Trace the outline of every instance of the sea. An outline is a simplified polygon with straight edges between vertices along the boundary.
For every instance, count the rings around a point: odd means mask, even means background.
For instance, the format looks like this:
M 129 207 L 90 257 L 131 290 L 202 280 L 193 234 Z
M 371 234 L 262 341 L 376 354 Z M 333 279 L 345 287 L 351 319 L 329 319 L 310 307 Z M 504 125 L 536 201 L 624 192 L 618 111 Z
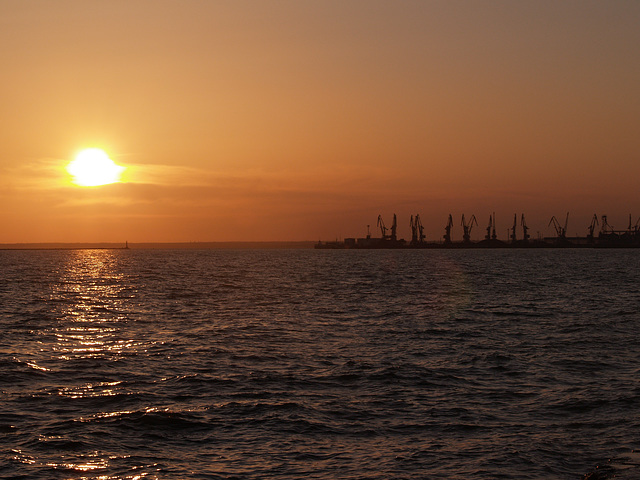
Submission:
M 489 250 L 134 249 L 0 250 L 0 479 L 579 479 L 594 467 L 640 447 L 640 249 L 505 249 Z

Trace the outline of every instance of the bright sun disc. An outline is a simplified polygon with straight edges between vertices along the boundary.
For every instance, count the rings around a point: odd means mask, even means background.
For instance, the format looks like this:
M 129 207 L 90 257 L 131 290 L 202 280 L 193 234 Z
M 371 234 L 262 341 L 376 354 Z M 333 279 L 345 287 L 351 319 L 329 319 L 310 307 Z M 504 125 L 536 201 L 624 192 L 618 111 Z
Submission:
M 103 150 L 95 148 L 89 148 L 81 151 L 72 162 L 68 164 L 67 169 L 68 173 L 72 175 L 74 184 L 87 187 L 104 185 L 119 182 L 122 174 L 125 168 L 114 163 Z

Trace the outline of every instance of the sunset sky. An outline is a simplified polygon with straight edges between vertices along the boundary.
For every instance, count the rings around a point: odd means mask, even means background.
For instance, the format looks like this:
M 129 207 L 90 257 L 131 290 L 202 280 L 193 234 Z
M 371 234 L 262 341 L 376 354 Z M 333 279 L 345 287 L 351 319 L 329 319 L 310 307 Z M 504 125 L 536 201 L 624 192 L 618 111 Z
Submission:
M 429 241 L 441 239 L 448 214 L 455 216 L 454 238 L 461 236 L 460 215 L 478 217 L 473 237 L 481 237 L 491 212 L 496 212 L 499 236 L 504 238 L 515 214 L 525 214 L 533 235 L 550 235 L 549 218 L 570 213 L 568 235 L 585 235 L 592 214 L 607 214 L 615 228 L 626 228 L 629 214 L 640 218 L 640 1 L 604 1 L 471 1 L 283 0 L 279 1 L 149 0 L 1 0 L 0 11 L 0 242 L 149 242 L 323 240 L 366 235 L 367 223 L 373 230 L 379 213 L 389 226 L 394 212 L 399 216 L 399 237 L 410 238 L 409 215 L 421 214 Z M 120 183 L 91 187 L 73 185 L 65 166 L 84 148 L 100 148 L 125 170 Z

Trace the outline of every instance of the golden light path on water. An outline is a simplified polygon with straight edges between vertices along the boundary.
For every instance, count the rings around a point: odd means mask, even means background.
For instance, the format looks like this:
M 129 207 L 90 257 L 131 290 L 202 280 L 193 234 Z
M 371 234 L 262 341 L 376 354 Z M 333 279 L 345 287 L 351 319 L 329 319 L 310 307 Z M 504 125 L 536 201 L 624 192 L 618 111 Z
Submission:
M 62 281 L 55 294 L 64 296 L 68 299 L 61 313 L 62 327 L 56 334 L 58 340 L 56 348 L 60 359 L 102 357 L 121 353 L 134 346 L 134 342 L 119 335 L 122 331 L 118 322 L 126 320 L 122 307 L 124 302 L 121 294 L 126 287 L 125 274 L 116 271 L 117 257 L 107 250 L 77 250 L 71 252 L 68 264 L 62 275 Z
M 138 349 L 144 349 L 141 342 L 127 335 L 131 298 L 135 296 L 131 280 L 122 267 L 122 252 L 113 250 L 74 250 L 68 252 L 68 260 L 58 273 L 58 281 L 52 288 L 50 301 L 58 306 L 58 324 L 54 331 L 55 339 L 51 354 L 64 364 L 76 365 L 80 362 L 90 362 L 98 360 L 117 361 L 121 356 L 135 354 Z M 91 398 L 98 399 L 124 394 L 121 380 L 106 380 L 59 386 L 53 393 L 73 402 Z M 61 457 L 59 462 L 46 462 L 48 467 L 79 472 L 89 472 L 93 475 L 109 467 L 111 461 L 122 459 L 121 455 L 107 455 L 95 450 L 76 455 Z M 66 440 L 58 435 L 40 436 L 40 442 L 46 443 Z M 130 412 L 98 412 L 93 417 L 106 417 Z M 147 474 L 128 477 L 134 479 L 141 478 Z M 92 477 L 100 479 L 114 478 L 106 476 Z M 88 420 L 81 417 L 74 420 L 83 422 Z

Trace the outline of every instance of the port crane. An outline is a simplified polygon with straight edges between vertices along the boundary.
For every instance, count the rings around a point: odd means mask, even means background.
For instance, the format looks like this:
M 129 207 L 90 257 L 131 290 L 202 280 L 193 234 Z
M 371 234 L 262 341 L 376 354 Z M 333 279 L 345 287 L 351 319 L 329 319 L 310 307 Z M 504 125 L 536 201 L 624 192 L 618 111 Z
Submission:
M 601 230 L 598 237 L 598 243 L 605 245 L 631 246 L 636 245 L 640 245 L 640 238 L 638 238 L 640 221 L 640 218 L 635 225 L 632 224 L 631 215 L 629 217 L 629 224 L 627 230 L 617 230 L 607 222 L 607 215 L 602 215 Z
M 611 234 L 615 233 L 614 228 L 609 224 L 608 223 L 607 219 L 607 215 L 602 215 L 601 231 L 601 235 L 604 235 Z
M 419 242 L 420 243 L 422 244 L 426 238 L 426 236 L 424 233 L 424 228 L 421 222 L 421 220 L 419 214 L 417 214 L 415 218 L 415 224 L 418 230 L 418 234 Z M 640 218 L 639 221 L 640 223 Z
M 393 219 L 391 230 L 391 240 L 395 242 L 397 239 L 397 217 L 395 213 L 394 212 Z
M 527 243 L 529 238 L 530 238 L 530 234 L 528 234 L 528 230 L 529 228 L 526 224 L 525 218 L 524 214 L 522 214 L 521 219 L 521 225 L 523 229 L 523 240 L 526 244 Z
M 510 230 L 511 232 L 510 237 L 512 241 L 512 243 L 515 243 L 517 239 L 516 235 L 517 221 L 517 214 L 514 214 L 514 219 L 512 228 Z
M 588 232 L 589 232 L 587 237 L 589 241 L 589 242 L 593 242 L 594 238 L 594 233 L 596 225 L 599 225 L 597 214 L 594 214 L 594 215 L 588 228 Z
M 443 236 L 445 245 L 446 244 L 450 244 L 451 242 L 451 229 L 453 226 L 453 221 L 451 213 L 450 215 L 449 213 L 447 225 L 445 227 L 445 235 Z
M 629 222 L 627 234 L 631 237 L 636 236 L 640 233 L 640 219 L 639 217 L 635 224 L 632 224 L 632 216 L 633 215 L 629 214 Z
M 411 215 L 410 220 L 410 226 L 412 234 L 411 244 L 416 244 L 417 242 L 417 225 L 414 219 L 414 215 Z
M 381 234 L 383 239 L 387 238 L 386 231 L 387 233 L 387 228 L 385 225 L 381 215 L 379 215 L 377 221 L 377 227 L 379 227 L 381 231 Z
M 487 241 L 491 239 L 496 240 L 497 236 L 496 232 L 495 217 L 495 211 L 492 216 L 490 214 L 489 223 L 486 229 L 487 234 L 486 232 L 485 238 Z
M 426 237 L 424 233 L 424 228 L 421 222 L 419 214 L 416 214 L 414 218 L 413 214 L 410 219 L 410 225 L 412 233 L 412 237 L 411 244 L 414 245 L 423 243 Z
M 548 226 L 550 226 L 553 224 L 557 234 L 558 240 L 566 240 L 566 233 L 568 224 L 569 212 L 567 213 L 564 226 L 561 225 L 555 216 L 552 216 Z
M 472 228 L 474 224 L 477 225 L 477 221 L 475 215 L 473 215 L 468 223 L 465 221 L 465 217 L 463 213 L 462 218 L 461 225 L 463 228 L 463 242 L 466 243 L 470 243 L 470 236 Z

